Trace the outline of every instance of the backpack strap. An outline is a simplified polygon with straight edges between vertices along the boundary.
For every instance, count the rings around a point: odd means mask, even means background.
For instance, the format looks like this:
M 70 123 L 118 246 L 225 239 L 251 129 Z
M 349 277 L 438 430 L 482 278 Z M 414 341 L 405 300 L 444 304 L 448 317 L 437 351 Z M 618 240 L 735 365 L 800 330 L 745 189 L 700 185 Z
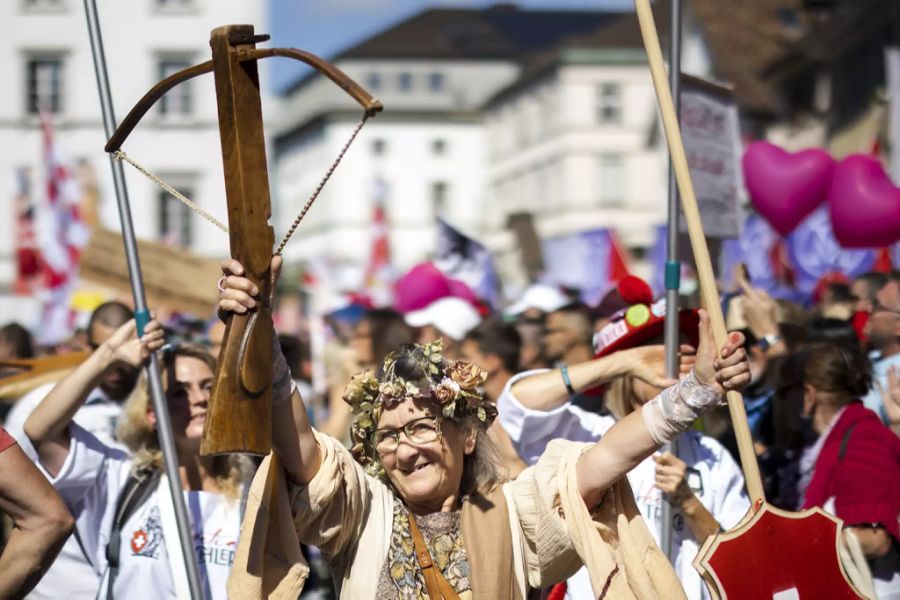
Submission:
M 148 498 L 158 486 L 162 470 L 151 468 L 134 471 L 130 474 L 117 499 L 110 539 L 106 549 L 106 556 L 108 567 L 108 572 L 106 600 L 113 600 L 113 590 L 120 566 L 121 532 L 125 523 Z
M 844 458 L 846 454 L 850 438 L 852 433 L 858 422 L 853 422 L 847 429 L 843 434 L 839 450 L 838 461 L 841 462 Z

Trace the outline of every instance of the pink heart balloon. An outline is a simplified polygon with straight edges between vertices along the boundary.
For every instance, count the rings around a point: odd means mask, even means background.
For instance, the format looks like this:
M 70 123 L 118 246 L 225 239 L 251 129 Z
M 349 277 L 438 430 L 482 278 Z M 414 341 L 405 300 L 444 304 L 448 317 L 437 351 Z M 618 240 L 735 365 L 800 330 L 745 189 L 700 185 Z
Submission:
M 791 154 L 768 142 L 758 141 L 750 144 L 744 154 L 742 161 L 745 181 L 752 201 L 758 212 L 784 237 L 825 200 L 835 161 L 828 153 L 820 149 L 809 149 Z
M 843 247 L 878 248 L 889 246 L 900 239 L 900 189 L 894 185 L 878 160 L 866 155 L 858 154 L 846 157 L 835 168 L 828 196 L 832 228 L 837 239 Z

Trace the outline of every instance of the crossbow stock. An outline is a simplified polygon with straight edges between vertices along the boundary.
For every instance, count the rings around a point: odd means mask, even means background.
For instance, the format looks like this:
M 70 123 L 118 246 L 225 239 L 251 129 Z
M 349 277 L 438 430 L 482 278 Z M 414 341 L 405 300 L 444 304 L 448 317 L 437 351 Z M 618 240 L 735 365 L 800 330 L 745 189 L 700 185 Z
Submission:
M 207 73 L 214 72 L 225 181 L 231 256 L 243 265 L 246 275 L 259 289 L 257 308 L 244 315 L 233 314 L 228 319 L 206 419 L 201 449 L 203 455 L 231 452 L 268 453 L 271 447 L 272 342 L 271 285 L 270 262 L 274 243 L 273 230 L 269 223 L 271 209 L 257 63 L 261 59 L 277 56 L 295 59 L 310 65 L 340 87 L 364 108 L 363 121 L 383 109 L 382 104 L 337 67 L 310 53 L 292 48 L 256 49 L 255 44 L 269 40 L 269 35 L 255 35 L 252 25 L 229 25 L 214 29 L 211 34 L 212 60 L 179 71 L 159 82 L 143 96 L 126 117 L 104 147 L 107 152 L 116 153 L 143 117 L 162 95 L 182 82 Z M 306 207 L 313 201 L 324 183 L 324 179 Z

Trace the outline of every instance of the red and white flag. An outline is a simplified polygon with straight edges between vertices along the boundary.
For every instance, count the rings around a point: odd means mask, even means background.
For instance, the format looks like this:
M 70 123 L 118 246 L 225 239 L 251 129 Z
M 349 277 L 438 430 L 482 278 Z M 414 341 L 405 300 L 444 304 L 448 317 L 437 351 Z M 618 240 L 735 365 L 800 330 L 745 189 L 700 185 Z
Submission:
M 380 197 L 375 201 L 372 224 L 372 247 L 364 278 L 364 288 L 373 305 L 379 307 L 392 305 L 393 300 L 393 286 L 395 278 L 390 259 L 390 253 L 386 218 L 382 199 Z M 383 197 L 383 193 L 379 191 L 376 195 Z
M 32 295 L 37 291 L 42 268 L 40 254 L 37 244 L 34 219 L 35 208 L 32 201 L 31 186 L 31 172 L 29 168 L 18 168 L 15 172 L 15 189 L 13 201 L 15 220 L 15 247 L 17 272 L 14 287 L 14 293 L 21 295 Z
M 69 307 L 69 297 L 77 276 L 77 267 L 81 251 L 88 241 L 89 231 L 80 214 L 79 205 L 81 194 L 75 178 L 60 156 L 49 115 L 41 113 L 41 123 L 43 134 L 43 154 L 45 185 L 45 194 L 38 198 L 36 216 L 36 242 L 40 252 L 44 306 L 39 341 L 46 344 L 56 343 L 70 335 L 74 324 L 74 314 Z

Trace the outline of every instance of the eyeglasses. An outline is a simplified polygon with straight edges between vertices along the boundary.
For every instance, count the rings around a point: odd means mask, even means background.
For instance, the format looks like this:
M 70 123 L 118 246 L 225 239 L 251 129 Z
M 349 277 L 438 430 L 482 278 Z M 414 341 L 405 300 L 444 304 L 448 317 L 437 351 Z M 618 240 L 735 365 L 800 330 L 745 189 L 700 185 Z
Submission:
M 395 451 L 399 445 L 401 431 L 412 445 L 424 445 L 441 439 L 441 432 L 439 420 L 431 415 L 410 421 L 400 428 L 383 428 L 375 430 L 371 435 L 372 444 L 379 454 L 388 454 Z

